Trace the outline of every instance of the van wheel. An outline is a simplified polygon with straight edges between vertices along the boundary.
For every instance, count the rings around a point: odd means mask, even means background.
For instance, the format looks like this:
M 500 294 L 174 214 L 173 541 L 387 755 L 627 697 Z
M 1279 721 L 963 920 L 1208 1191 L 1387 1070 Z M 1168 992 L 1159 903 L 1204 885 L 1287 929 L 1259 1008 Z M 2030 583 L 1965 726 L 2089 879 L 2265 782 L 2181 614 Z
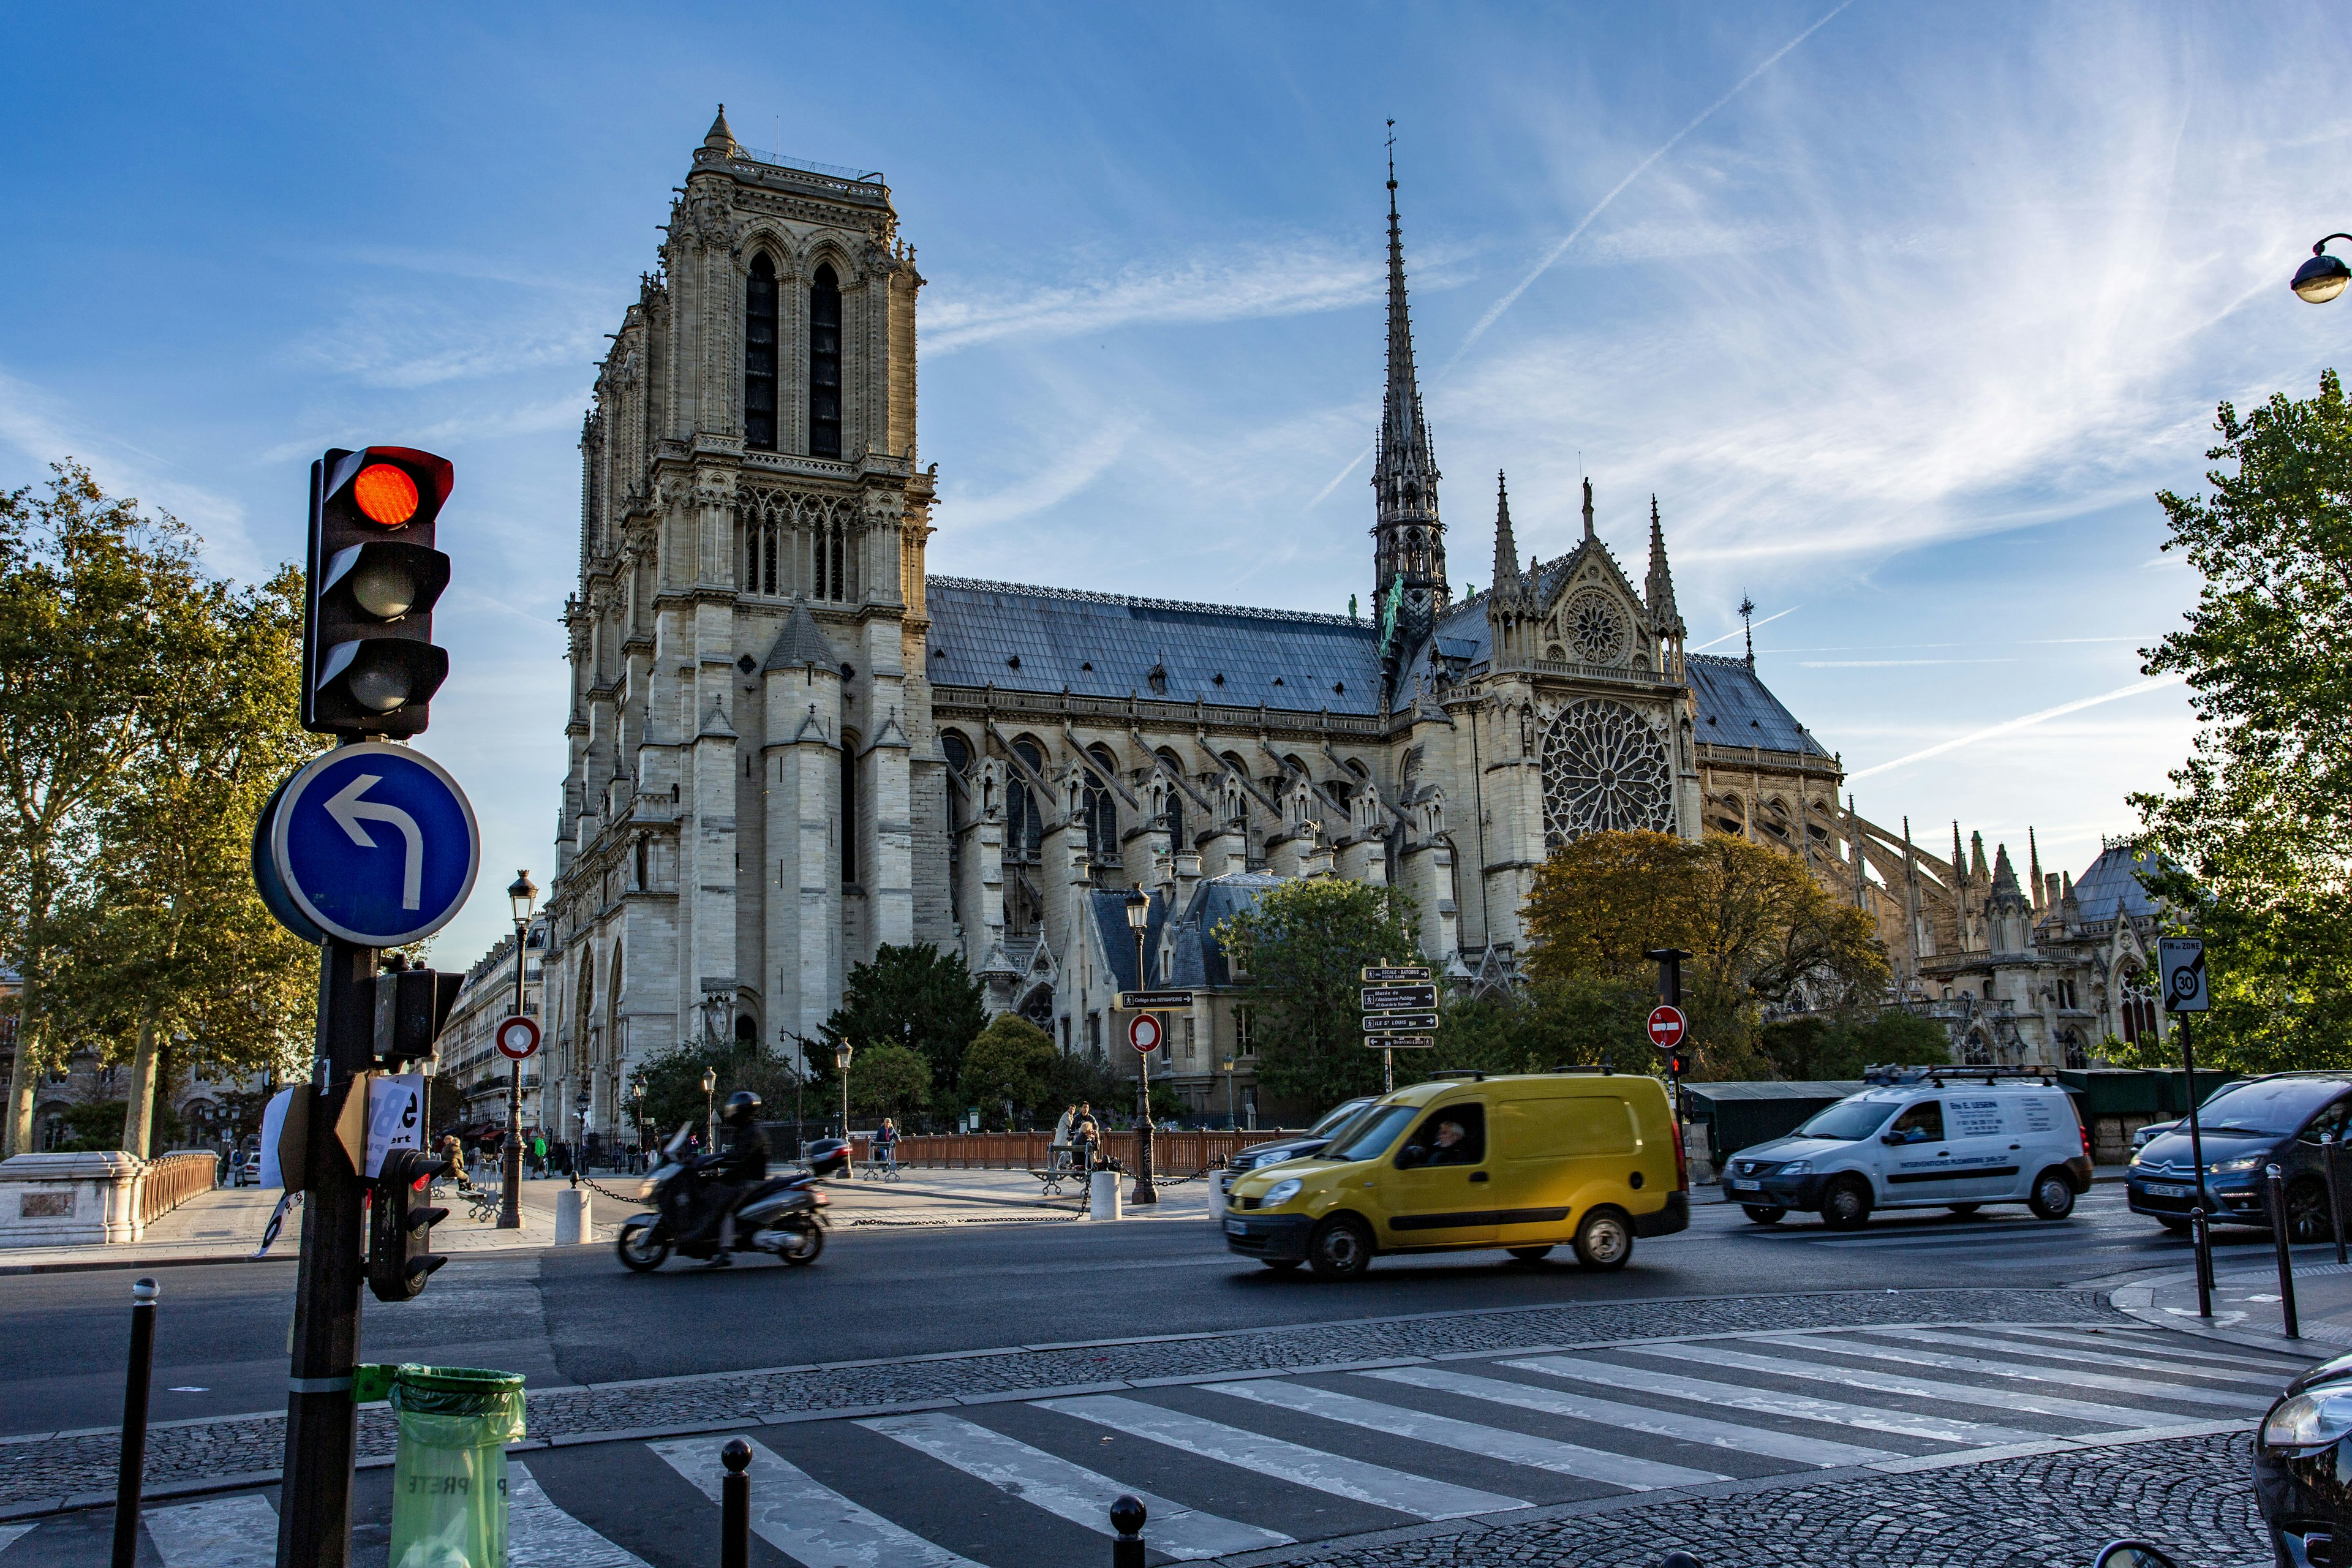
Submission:
M 1365 1273 L 1373 1254 L 1373 1241 L 1367 1226 L 1354 1215 L 1342 1214 L 1325 1219 L 1310 1236 L 1307 1247 L 1308 1261 L 1317 1276 L 1328 1279 L 1354 1278 Z
M 1572 1244 L 1579 1261 L 1585 1268 L 1600 1271 L 1613 1271 L 1622 1268 L 1629 1259 L 1634 1244 L 1632 1229 L 1623 1213 L 1611 1207 L 1598 1207 L 1589 1212 L 1578 1228 Z
M 2075 1195 L 2072 1184 L 2063 1171 L 2053 1167 L 2037 1176 L 2029 1201 L 2029 1207 L 2035 1215 L 2046 1221 L 2066 1218 L 2074 1207 Z
M 1786 1217 L 1789 1211 L 1783 1206 L 1757 1205 L 1743 1205 L 1747 1217 L 1756 1224 L 1768 1226 L 1777 1224 Z
M 1872 1197 L 1866 1183 L 1857 1176 L 1848 1175 L 1834 1180 L 1824 1194 L 1821 1213 L 1824 1226 L 1835 1230 L 1860 1229 L 1867 1221 L 1872 1206 Z
M 1528 1264 L 1539 1262 L 1554 1249 L 1551 1245 L 1508 1247 L 1508 1254 L 1515 1261 Z

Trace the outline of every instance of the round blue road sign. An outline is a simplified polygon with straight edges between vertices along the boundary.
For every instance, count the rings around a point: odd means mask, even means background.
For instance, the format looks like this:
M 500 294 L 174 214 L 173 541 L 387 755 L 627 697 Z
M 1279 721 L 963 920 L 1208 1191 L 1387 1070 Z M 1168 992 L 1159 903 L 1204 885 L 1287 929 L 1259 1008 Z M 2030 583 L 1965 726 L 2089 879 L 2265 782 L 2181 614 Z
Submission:
M 303 914 L 333 936 L 367 946 L 396 946 L 427 936 L 456 915 L 471 891 L 478 866 L 479 837 L 470 805 L 452 777 L 433 760 L 405 746 L 373 742 L 338 748 L 308 763 L 283 786 L 270 826 L 271 858 L 284 890 Z

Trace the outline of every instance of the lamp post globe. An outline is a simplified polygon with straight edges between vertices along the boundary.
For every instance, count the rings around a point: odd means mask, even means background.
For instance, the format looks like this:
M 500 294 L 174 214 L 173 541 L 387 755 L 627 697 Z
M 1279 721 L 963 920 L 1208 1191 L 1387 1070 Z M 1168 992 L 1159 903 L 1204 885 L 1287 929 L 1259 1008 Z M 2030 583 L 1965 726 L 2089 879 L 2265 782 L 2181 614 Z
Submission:
M 2331 234 L 2313 246 L 2313 255 L 2299 267 L 2291 282 L 2292 290 L 2307 303 L 2325 303 L 2335 299 L 2352 284 L 2352 269 L 2343 260 L 2326 252 L 2325 246 L 2336 239 L 2352 237 L 2343 234 Z
M 707 1068 L 701 1080 L 706 1095 L 706 1151 L 715 1151 L 716 1142 L 715 1123 L 715 1088 L 718 1075 L 713 1068 Z
M 502 1161 L 502 1188 L 497 1228 L 520 1228 L 519 1194 L 521 1173 L 521 1122 L 522 1062 L 519 1059 L 510 1063 L 506 1139 Z M 525 1016 L 527 967 L 526 937 L 539 891 L 526 869 L 519 869 L 517 879 L 507 889 L 516 932 L 515 944 L 516 980 L 514 1010 L 517 1016 Z

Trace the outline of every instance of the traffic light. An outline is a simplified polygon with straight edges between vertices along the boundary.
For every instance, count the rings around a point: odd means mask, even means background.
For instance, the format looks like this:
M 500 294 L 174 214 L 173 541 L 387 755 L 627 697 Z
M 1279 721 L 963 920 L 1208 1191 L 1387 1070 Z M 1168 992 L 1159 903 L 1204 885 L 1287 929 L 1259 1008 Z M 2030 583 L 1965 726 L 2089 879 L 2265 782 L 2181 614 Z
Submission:
M 1688 1058 L 1682 1048 L 1675 1048 L 1666 1053 L 1666 1063 L 1669 1073 L 1673 1076 L 1678 1078 L 1687 1075 L 1690 1069 Z
M 366 1273 L 370 1289 L 380 1301 L 403 1301 L 420 1295 L 429 1276 L 447 1260 L 427 1251 L 430 1226 L 447 1217 L 447 1209 L 416 1204 L 420 1194 L 429 1195 L 431 1179 L 449 1172 L 447 1160 L 415 1150 L 395 1150 L 386 1152 L 380 1175 L 373 1181 Z
M 463 973 L 404 968 L 404 964 L 376 976 L 373 1052 L 383 1070 L 397 1071 L 402 1064 L 431 1055 L 437 1034 L 451 1010 L 464 978 Z
M 301 721 L 311 732 L 408 737 L 427 728 L 429 699 L 447 675 L 447 653 L 432 643 L 432 607 L 450 579 L 450 562 L 435 548 L 435 521 L 453 486 L 453 468 L 446 458 L 409 447 L 378 447 L 352 451 L 331 448 L 312 468 Z

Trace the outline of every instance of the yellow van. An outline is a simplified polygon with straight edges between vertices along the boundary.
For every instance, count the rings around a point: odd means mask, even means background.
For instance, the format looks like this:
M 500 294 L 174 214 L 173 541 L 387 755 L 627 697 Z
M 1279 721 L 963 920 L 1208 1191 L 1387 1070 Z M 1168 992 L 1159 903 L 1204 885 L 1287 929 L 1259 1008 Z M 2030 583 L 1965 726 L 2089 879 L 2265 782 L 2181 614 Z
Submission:
M 1357 1276 L 1381 1254 L 1495 1247 L 1530 1262 L 1567 1242 L 1586 1268 L 1613 1271 L 1629 1260 L 1635 1237 L 1670 1235 L 1688 1226 L 1687 1172 L 1663 1084 L 1654 1078 L 1587 1068 L 1533 1075 L 1446 1074 L 1374 1101 L 1318 1153 L 1251 1171 L 1233 1181 L 1223 1228 L 1230 1249 L 1281 1270 L 1307 1262 L 1324 1278 Z

